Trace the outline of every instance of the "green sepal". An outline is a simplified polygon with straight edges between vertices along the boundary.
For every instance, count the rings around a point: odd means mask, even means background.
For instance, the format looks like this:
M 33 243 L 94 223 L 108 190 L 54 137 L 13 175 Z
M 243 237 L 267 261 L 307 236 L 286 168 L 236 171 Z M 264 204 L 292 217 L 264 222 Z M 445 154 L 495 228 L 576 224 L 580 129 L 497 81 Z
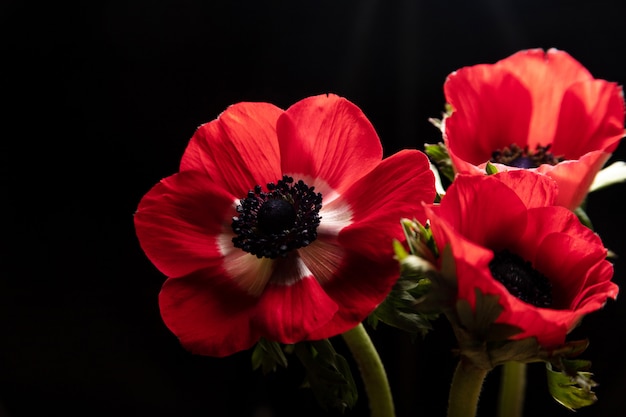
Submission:
M 498 171 L 497 167 L 492 164 L 491 162 L 487 162 L 485 168 L 486 174 L 488 175 L 492 175 L 498 173 Z
M 304 386 L 311 388 L 318 403 L 325 411 L 332 409 L 343 413 L 346 409 L 350 409 L 355 405 L 358 398 L 358 391 L 348 363 L 344 357 L 337 353 L 328 339 L 317 341 L 295 343 L 294 352 L 306 369 L 306 380 Z
M 558 403 L 571 410 L 575 410 L 587 406 L 594 404 L 597 400 L 595 393 L 591 390 L 598 384 L 592 378 L 593 374 L 588 371 L 591 365 L 591 361 L 560 359 L 562 370 L 555 370 L 551 363 L 546 363 L 546 369 L 549 392 Z
M 288 364 L 287 358 L 284 354 L 280 344 L 276 342 L 271 341 L 261 338 L 252 351 L 251 359 L 253 371 L 261 368 L 264 375 L 276 371 L 278 365 L 279 366 L 286 368 Z
M 581 206 L 575 209 L 574 212 L 582 224 L 587 227 L 593 231 L 593 225 L 583 206 L 581 204 Z
M 436 144 L 425 144 L 424 146 L 425 152 L 433 163 L 438 169 L 441 174 L 451 182 L 454 180 L 455 173 L 454 172 L 454 168 L 446 147 L 444 143 L 440 142 Z

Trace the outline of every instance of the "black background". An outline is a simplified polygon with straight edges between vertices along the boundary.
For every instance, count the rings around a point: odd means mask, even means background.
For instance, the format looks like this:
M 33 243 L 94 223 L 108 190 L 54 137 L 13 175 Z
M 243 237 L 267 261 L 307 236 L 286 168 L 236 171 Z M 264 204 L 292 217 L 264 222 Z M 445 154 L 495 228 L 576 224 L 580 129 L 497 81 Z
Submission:
M 307 96 L 329 92 L 345 96 L 363 109 L 378 131 L 387 155 L 403 148 L 416 148 L 439 139 L 438 132 L 426 119 L 439 116 L 444 104 L 442 84 L 448 73 L 463 66 L 499 60 L 521 49 L 555 47 L 568 51 L 597 77 L 623 84 L 626 80 L 626 39 L 623 22 L 626 3 L 619 1 L 542 1 L 535 0 L 425 1 L 307 1 L 122 1 L 69 3 L 16 1 L 0 1 L 0 95 L 3 101 L 0 157 L 3 213 L 0 289 L 0 414 L 13 417 L 42 416 L 324 416 L 308 391 L 299 388 L 302 376 L 297 363 L 266 378 L 249 367 L 249 351 L 222 359 L 189 355 L 161 322 L 156 297 L 164 278 L 142 254 L 133 232 L 132 215 L 142 195 L 158 180 L 175 172 L 185 146 L 197 126 L 216 117 L 228 105 L 241 101 L 268 101 L 284 108 Z M 387 367 L 399 416 L 443 416 L 454 360 L 450 351 L 454 344 L 444 321 L 433 334 L 412 344 L 404 334 L 384 326 L 371 333 Z M 583 357 L 593 360 L 599 402 L 576 416 L 622 416 L 626 405 L 626 361 L 624 357 L 626 310 L 622 298 L 589 317 L 572 333 L 572 339 L 590 337 L 591 345 Z M 605 245 L 625 256 L 624 184 L 589 196 L 588 211 Z M 547 393 L 541 364 L 530 365 L 526 415 L 571 416 L 570 412 L 556 404 Z M 481 416 L 492 415 L 498 372 L 488 375 L 480 407 Z M 626 263 L 617 259 L 615 282 L 626 284 Z M 368 415 L 365 394 L 348 417 Z M 622 144 L 613 159 L 626 159 L 626 150 Z M 336 349 L 347 353 L 340 338 Z

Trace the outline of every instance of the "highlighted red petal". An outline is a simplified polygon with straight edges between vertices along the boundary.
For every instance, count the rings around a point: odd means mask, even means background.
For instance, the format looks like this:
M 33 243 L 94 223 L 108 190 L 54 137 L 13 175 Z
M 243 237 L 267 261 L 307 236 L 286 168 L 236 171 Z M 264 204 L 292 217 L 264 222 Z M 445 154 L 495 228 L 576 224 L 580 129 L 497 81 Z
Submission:
M 234 197 L 208 180 L 203 172 L 188 171 L 176 174 L 163 180 L 152 188 L 140 201 L 134 220 L 137 235 L 142 248 L 148 257 L 159 270 L 169 277 L 180 277 L 200 269 L 219 266 L 222 262 L 222 256 L 217 240 L 224 227 L 228 227 L 231 218 L 234 213 Z
M 476 165 L 486 162 L 491 158 L 492 152 L 515 143 L 523 147 L 528 141 L 529 124 L 533 110 L 531 95 L 527 88 L 515 77 L 492 66 L 483 64 L 458 70 L 449 76 L 444 86 L 446 98 L 453 108 L 453 114 L 445 120 L 445 130 L 444 139 L 451 155 Z M 464 167 L 454 164 L 459 172 L 467 172 Z
M 583 155 L 592 151 L 601 150 L 611 154 L 615 149 L 624 135 L 624 101 L 622 89 L 617 84 L 598 79 L 586 82 L 574 84 L 564 93 L 558 117 L 558 123 L 553 143 L 552 151 L 557 155 L 561 155 L 570 160 L 578 159 Z
M 585 198 L 594 179 L 598 172 L 610 158 L 611 154 L 601 151 L 596 151 L 583 155 L 579 160 L 565 161 L 553 166 L 544 164 L 539 167 L 537 171 L 550 177 L 556 181 L 559 187 L 558 195 L 555 204 L 566 207 L 571 210 L 573 210 L 580 206 Z
M 281 178 L 279 145 L 276 133 L 276 122 L 283 111 L 276 106 L 266 103 L 239 103 L 228 108 L 215 120 L 201 126 L 194 134 L 182 158 L 180 170 L 199 170 L 204 172 L 212 182 L 220 184 L 238 198 L 244 197 L 255 185 L 263 185 Z
M 526 206 L 517 194 L 503 182 L 492 176 L 458 175 L 450 187 L 441 203 L 439 213 L 451 226 L 468 239 L 480 245 L 497 250 L 502 249 L 512 244 L 523 235 L 526 225 Z
M 359 178 L 374 168 L 382 158 L 382 149 L 379 138 L 371 124 L 359 108 L 347 100 L 332 94 L 307 98 L 291 106 L 278 120 L 277 132 L 280 143 L 282 169 L 284 173 L 306 175 L 324 180 L 334 190 L 341 193 Z

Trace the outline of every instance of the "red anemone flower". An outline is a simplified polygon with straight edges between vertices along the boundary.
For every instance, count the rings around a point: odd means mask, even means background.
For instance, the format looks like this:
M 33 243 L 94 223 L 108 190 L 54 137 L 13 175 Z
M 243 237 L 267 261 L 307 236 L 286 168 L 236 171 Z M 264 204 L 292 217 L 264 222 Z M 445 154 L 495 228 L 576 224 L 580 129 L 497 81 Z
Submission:
M 134 218 L 138 239 L 149 259 L 167 277 L 159 296 L 162 319 L 190 352 L 214 356 L 224 356 L 249 348 L 261 338 L 284 343 L 327 338 L 345 332 L 358 324 L 384 299 L 399 274 L 392 253 L 392 239 L 402 239 L 400 218 L 412 215 L 422 201 L 433 202 L 435 197 L 434 178 L 425 155 L 417 150 L 405 150 L 383 160 L 381 143 L 373 127 L 360 109 L 346 99 L 333 95 L 321 95 L 302 100 L 284 111 L 269 103 L 241 103 L 231 106 L 215 120 L 201 126 L 194 134 L 182 158 L 179 172 L 162 180 L 142 198 Z
M 624 135 L 624 101 L 622 89 L 617 84 L 594 78 L 582 65 L 565 52 L 554 49 L 544 52 L 541 48 L 521 51 L 494 64 L 482 64 L 463 68 L 449 75 L 444 86 L 446 100 L 451 105 L 453 113 L 445 119 L 444 140 L 457 173 L 484 174 L 487 161 L 497 164 L 498 170 L 527 169 L 535 170 L 551 177 L 559 184 L 558 204 L 573 210 L 582 203 L 595 176 L 609 158 Z
M 547 176 L 519 169 L 488 176 L 458 175 L 439 205 L 428 205 L 427 211 L 436 245 L 441 250 L 449 244 L 455 261 L 458 286 L 458 299 L 466 300 L 475 308 L 477 288 L 484 294 L 497 295 L 503 311 L 495 322 L 516 326 L 523 331 L 515 338 L 536 337 L 540 345 L 546 348 L 556 347 L 564 342 L 566 336 L 585 315 L 601 308 L 608 298 L 616 298 L 618 286 L 612 282 L 613 266 L 606 260 L 607 252 L 597 234 L 581 224 L 576 216 L 565 207 L 552 205 L 557 193 L 556 183 Z

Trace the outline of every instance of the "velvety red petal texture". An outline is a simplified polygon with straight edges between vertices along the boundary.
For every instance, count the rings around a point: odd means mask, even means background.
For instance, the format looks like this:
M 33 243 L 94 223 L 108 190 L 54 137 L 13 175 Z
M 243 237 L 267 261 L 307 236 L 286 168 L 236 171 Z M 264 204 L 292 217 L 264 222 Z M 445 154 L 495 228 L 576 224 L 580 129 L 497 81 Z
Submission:
M 583 155 L 598 150 L 602 150 L 608 153 L 612 153 L 618 145 L 620 140 L 624 135 L 624 98 L 622 89 L 616 84 L 600 80 L 595 80 L 571 85 L 562 98 L 556 131 L 552 142 L 553 146 L 552 151 L 557 155 L 563 155 L 565 159 L 578 159 Z
M 280 143 L 282 171 L 287 174 L 300 174 L 324 180 L 334 190 L 341 193 L 359 178 L 376 167 L 382 158 L 382 147 L 376 131 L 360 109 L 346 99 L 331 94 L 307 98 L 291 106 L 279 119 L 277 125 L 277 132 Z
M 497 249 L 501 249 L 514 243 L 515 239 L 523 234 L 526 226 L 526 207 L 516 192 L 494 176 L 478 176 L 458 175 L 455 180 L 448 189 L 439 209 L 439 215 L 469 240 L 483 246 Z M 490 193 L 485 196 L 484 189 L 489 189 Z
M 473 67 L 463 68 L 449 75 L 444 85 L 446 99 L 454 110 L 453 115 L 445 119 L 445 131 L 444 138 L 449 151 L 462 160 L 475 165 L 488 161 L 493 151 L 508 146 L 512 143 L 525 144 L 528 138 L 529 125 L 533 111 L 531 94 L 517 78 L 510 74 L 494 70 L 493 66 L 484 64 Z M 466 171 L 458 169 L 460 173 Z
M 423 153 L 413 150 L 404 150 L 386 159 L 373 170 L 359 180 L 340 197 L 351 207 L 355 207 L 351 225 L 343 229 L 339 235 L 341 245 L 355 252 L 385 259 L 392 254 L 392 239 L 403 240 L 403 233 L 400 223 L 401 218 L 415 218 L 423 222 L 425 218 L 422 203 L 433 203 L 435 196 L 434 175 L 430 169 L 427 157 Z
M 556 182 L 547 176 L 539 175 L 527 170 L 517 170 L 504 173 L 496 173 L 494 177 L 514 191 L 528 209 L 536 207 L 543 207 L 553 205 L 560 191 Z
M 482 64 L 463 68 L 449 75 L 444 86 L 444 93 L 454 112 L 444 120 L 444 140 L 456 171 L 460 173 L 484 175 L 486 162 L 492 158 L 492 152 L 512 144 L 534 151 L 537 145 L 551 146 L 550 151 L 556 156 L 562 157 L 566 160 L 556 166 L 542 165 L 536 169 L 552 177 L 561 189 L 557 203 L 573 210 L 581 204 L 593 179 L 624 136 L 624 98 L 622 88 L 614 83 L 596 79 L 577 61 L 564 51 L 533 49 L 519 52 L 494 64 Z M 514 170 L 519 168 L 498 165 L 498 170 Z
M 611 280 L 613 273 L 612 265 L 605 259 L 607 252 L 598 236 L 580 223 L 572 212 L 563 207 L 549 205 L 555 189 L 540 173 L 514 171 L 488 176 L 459 175 L 439 205 L 426 206 L 436 244 L 440 251 L 450 244 L 455 261 L 458 287 L 457 298 L 466 300 L 475 308 L 475 289 L 485 294 L 497 295 L 503 311 L 496 321 L 520 327 L 523 331 L 514 338 L 536 337 L 540 344 L 548 349 L 564 343 L 567 334 L 588 314 L 601 308 L 607 300 L 617 296 L 618 288 Z M 553 305 L 549 308 L 539 308 L 518 299 L 490 274 L 489 264 L 494 253 L 505 249 L 519 255 L 550 280 L 552 287 Z M 540 198 L 529 196 L 533 188 L 539 188 Z M 506 227 L 508 217 L 509 225 L 516 224 L 524 227 Z M 520 192 L 516 200 L 510 193 Z
M 251 347 L 260 337 L 259 331 L 250 324 L 256 310 L 256 299 L 248 295 L 226 279 L 219 267 L 197 271 L 183 278 L 166 280 L 159 295 L 159 301 L 162 317 L 166 325 L 179 339 L 182 345 L 192 353 L 204 355 L 223 357 Z
M 283 111 L 276 106 L 266 103 L 239 103 L 229 107 L 215 120 L 199 127 L 188 144 L 180 164 L 180 171 L 196 170 L 205 172 L 208 181 L 215 183 L 232 193 L 236 198 L 242 198 L 256 185 L 264 186 L 268 183 L 281 179 L 279 143 L 276 134 L 276 122 Z
M 230 225 L 230 220 L 234 212 L 234 197 L 208 180 L 205 174 L 197 171 L 185 171 L 164 179 L 153 187 L 142 199 L 134 216 L 135 230 L 142 248 L 150 260 L 161 272 L 169 277 L 180 277 L 200 269 L 220 265 L 222 256 L 216 239 L 222 232 L 224 225 Z

